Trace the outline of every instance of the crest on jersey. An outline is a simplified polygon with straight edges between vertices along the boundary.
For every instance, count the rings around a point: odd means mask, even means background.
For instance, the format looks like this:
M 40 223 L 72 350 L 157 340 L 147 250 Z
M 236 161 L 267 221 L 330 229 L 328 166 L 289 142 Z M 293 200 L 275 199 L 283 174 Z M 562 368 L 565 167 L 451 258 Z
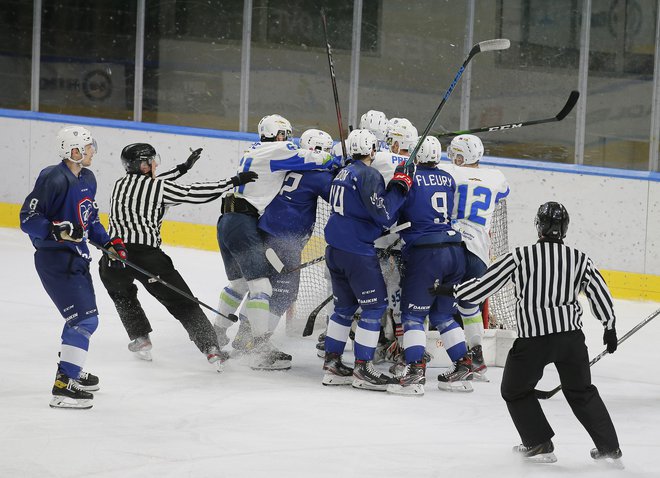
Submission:
M 79 201 L 78 206 L 78 211 L 79 221 L 85 230 L 88 228 L 90 218 L 94 209 L 94 203 L 92 199 L 87 196 Z

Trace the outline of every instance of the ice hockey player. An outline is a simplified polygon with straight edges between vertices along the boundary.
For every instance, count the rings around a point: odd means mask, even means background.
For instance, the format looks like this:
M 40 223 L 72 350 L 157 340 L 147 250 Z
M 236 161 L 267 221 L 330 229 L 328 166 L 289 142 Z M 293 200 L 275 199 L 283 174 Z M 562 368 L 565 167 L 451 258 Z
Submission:
M 392 234 L 376 239 L 375 243 L 387 289 L 388 299 L 388 307 L 383 318 L 383 329 L 374 360 L 375 364 L 384 361 L 396 363 L 390 370 L 393 374 L 399 363 L 401 371 L 405 366 L 405 360 L 403 356 L 403 329 L 401 321 L 401 292 L 400 285 L 401 247 L 399 235 Z M 388 122 L 385 137 L 390 149 L 380 150 L 375 156 L 372 167 L 379 171 L 383 177 L 386 186 L 391 178 L 397 165 L 405 161 L 410 155 L 418 139 L 418 134 L 417 130 L 410 121 L 404 118 L 394 118 Z
M 223 200 L 221 217 L 218 222 L 218 240 L 226 273 L 229 283 L 220 294 L 219 311 L 226 315 L 235 314 L 245 294 L 249 294 L 244 308 L 254 337 L 251 362 L 252 369 L 287 369 L 291 367 L 291 356 L 276 349 L 270 340 L 272 333 L 269 326 L 270 320 L 269 304 L 273 288 L 269 279 L 273 269 L 265 258 L 265 247 L 256 223 L 266 207 L 279 192 L 286 173 L 293 170 L 300 171 L 318 169 L 332 170 L 338 166 L 332 155 L 324 151 L 298 149 L 290 140 L 292 131 L 290 122 L 279 115 L 268 115 L 261 119 L 258 125 L 260 140 L 248 149 L 239 162 L 239 170 L 243 172 L 253 171 L 259 173 L 260 181 L 236 188 L 233 194 L 226 195 Z M 223 317 L 216 317 L 216 329 L 219 339 L 225 339 L 227 329 L 233 322 Z
M 393 378 L 380 373 L 373 366 L 374 353 L 380 333 L 381 318 L 387 307 L 386 288 L 374 245 L 375 240 L 385 228 L 389 228 L 396 220 L 396 215 L 412 185 L 414 165 L 398 167 L 386 191 L 382 176 L 370 166 L 376 154 L 377 138 L 367 130 L 354 130 L 349 136 L 346 147 L 353 161 L 337 175 L 331 186 L 330 201 L 332 212 L 325 228 L 326 250 L 326 264 L 330 272 L 334 299 L 334 312 L 330 318 L 325 343 L 324 375 L 322 383 L 326 385 L 340 385 L 351 384 L 357 388 L 384 391 Z M 355 335 L 355 369 L 345 366 L 341 360 L 354 315 L 359 306 L 362 310 Z
M 88 239 L 111 249 L 121 257 L 126 258 L 126 251 L 120 238 L 110 238 L 98 218 L 98 209 L 95 199 L 97 185 L 95 177 L 89 168 L 97 149 L 97 145 L 89 130 L 81 126 L 66 126 L 57 133 L 57 151 L 62 160 L 58 165 L 49 166 L 40 172 L 33 190 L 27 197 L 20 211 L 20 227 L 30 238 L 35 249 L 35 267 L 43 286 L 65 321 L 61 339 L 60 359 L 52 392 L 51 407 L 58 408 L 88 409 L 92 407 L 93 395 L 89 392 L 99 390 L 99 379 L 95 375 L 83 371 L 91 337 L 98 325 L 98 313 L 89 265 L 91 258 L 87 243 Z
M 538 462 L 556 462 L 552 440 L 554 433 L 543 412 L 534 390 L 548 364 L 554 363 L 560 378 L 564 394 L 573 412 L 589 434 L 596 446 L 591 451 L 592 458 L 617 462 L 622 455 L 613 423 L 597 389 L 591 382 L 589 358 L 581 323 L 582 308 L 578 301 L 578 293 L 583 292 L 587 297 L 592 313 L 604 326 L 603 342 L 609 354 L 615 352 L 618 344 L 612 298 L 605 282 L 590 258 L 582 252 L 563 243 L 569 224 L 569 216 L 564 206 L 556 202 L 547 202 L 539 207 L 535 220 L 539 240 L 535 244 L 516 248 L 488 267 L 483 276 L 457 285 L 437 284 L 429 290 L 435 294 L 446 294 L 477 305 L 512 280 L 515 284 L 517 330 L 518 336 L 508 354 L 501 384 L 501 394 L 522 440 L 522 445 L 513 447 L 513 451 L 526 460 Z
M 500 170 L 479 167 L 484 150 L 481 140 L 473 135 L 466 134 L 455 137 L 450 143 L 447 153 L 449 158 L 456 167 L 449 169 L 456 182 L 457 187 L 454 208 L 453 227 L 460 232 L 467 248 L 466 261 L 466 273 L 462 281 L 482 276 L 490 261 L 490 233 L 495 209 L 500 201 L 508 197 L 509 189 L 506 179 Z M 482 353 L 483 319 L 479 305 L 471 304 L 461 300 L 458 306 L 462 319 L 470 357 L 472 361 L 472 368 L 475 379 L 487 380 L 485 374 L 487 369 Z
M 386 138 L 388 125 L 388 120 L 386 116 L 383 112 L 375 110 L 369 110 L 360 117 L 359 129 L 366 129 L 372 132 L 376 136 L 378 143 L 377 151 L 385 151 L 389 148 L 386 142 Z
M 471 391 L 470 371 L 462 372 L 462 365 L 469 362 L 463 330 L 455 320 L 456 306 L 452 298 L 431 296 L 427 290 L 427 284 L 436 282 L 450 284 L 458 283 L 465 273 L 465 256 L 460 234 L 451 228 L 451 215 L 456 187 L 453 177 L 446 171 L 437 167 L 441 154 L 441 145 L 437 138 L 428 136 L 424 139 L 416 156 L 417 167 L 413 180 L 414 185 L 400 211 L 399 222 L 411 222 L 410 227 L 400 232 L 405 245 L 402 251 L 403 270 L 401 303 L 406 367 L 396 384 L 388 385 L 387 392 L 406 395 L 424 395 L 426 361 L 424 357 L 426 342 L 424 326 L 425 317 L 429 317 L 430 326 L 438 330 L 446 350 L 455 367 L 438 377 L 440 388 L 444 390 Z
M 285 271 L 293 269 L 300 265 L 302 251 L 310 238 L 315 226 L 317 207 L 319 197 L 328 203 L 331 183 L 337 171 L 325 169 L 287 172 L 278 194 L 268 205 L 258 221 L 258 226 L 265 236 L 265 245 L 275 251 L 285 267 Z M 297 298 L 301 270 L 288 273 L 279 273 L 270 277 L 273 292 L 270 302 L 271 319 L 269 329 L 272 333 L 280 319 Z M 315 128 L 304 131 L 300 138 L 300 147 L 304 150 L 330 152 L 333 145 L 332 137 L 326 132 Z
M 250 172 L 240 174 L 232 178 L 213 182 L 198 182 L 187 185 L 178 184 L 174 181 L 187 173 L 199 159 L 202 149 L 197 149 L 181 164 L 169 170 L 157 175 L 157 168 L 160 163 L 160 156 L 150 143 L 132 143 L 122 149 L 120 159 L 127 174 L 115 182 L 112 194 L 109 221 L 110 234 L 119 235 L 125 239 L 126 247 L 131 256 L 131 262 L 159 277 L 166 282 L 188 294 L 194 296 L 187 284 L 175 267 L 171 259 L 161 248 L 161 226 L 165 212 L 169 207 L 181 204 L 202 204 L 218 199 L 229 189 L 255 180 L 257 175 Z M 140 359 L 151 360 L 151 325 L 137 297 L 136 280 L 180 322 L 187 332 L 190 339 L 212 364 L 221 372 L 223 362 L 229 357 L 226 352 L 221 351 L 212 325 L 198 304 L 181 295 L 175 291 L 129 267 L 113 267 L 114 262 L 104 255 L 99 262 L 100 277 L 113 302 L 130 340 L 127 348 Z

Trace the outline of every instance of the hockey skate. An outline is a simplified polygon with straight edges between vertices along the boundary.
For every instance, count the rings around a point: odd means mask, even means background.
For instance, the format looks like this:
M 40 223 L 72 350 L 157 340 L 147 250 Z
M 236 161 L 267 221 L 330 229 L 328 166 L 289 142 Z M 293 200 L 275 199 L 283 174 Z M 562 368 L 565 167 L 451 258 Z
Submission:
M 468 356 L 472 362 L 472 367 L 473 379 L 477 381 L 490 382 L 486 375 L 487 369 L 483 356 L 482 345 L 476 345 L 468 350 Z
M 319 335 L 317 345 L 316 343 L 317 356 L 321 358 L 325 358 L 325 339 L 326 335 L 325 332 Z
M 97 391 L 100 389 L 99 382 L 99 378 L 92 374 L 87 372 L 81 371 L 81 372 L 77 381 L 80 389 L 90 392 L 91 391 Z
M 210 346 L 206 351 L 206 355 L 208 362 L 216 367 L 217 372 L 221 373 L 224 369 L 224 363 L 229 359 L 229 355 L 226 351 L 221 351 L 218 347 L 214 346 Z
M 147 335 L 138 337 L 129 343 L 128 346 L 129 351 L 133 352 L 136 357 L 142 360 L 148 361 L 152 361 L 151 351 L 152 345 L 148 333 Z
M 375 365 L 384 362 L 389 362 L 397 364 L 401 362 L 403 354 L 403 349 L 396 338 L 390 342 L 383 343 L 378 345 L 375 352 L 373 361 Z M 405 360 L 403 360 L 403 361 L 405 365 Z
M 325 355 L 323 369 L 325 372 L 322 381 L 322 385 L 351 385 L 353 381 L 353 369 L 347 366 L 342 362 L 340 354 L 334 353 L 329 353 Z
M 424 396 L 425 374 L 426 364 L 423 360 L 421 361 L 412 363 L 406 365 L 405 370 L 401 377 L 398 377 L 397 383 L 387 385 L 387 392 L 393 394 L 415 396 Z
M 78 382 L 70 378 L 62 372 L 58 370 L 52 392 L 52 398 L 49 405 L 52 408 L 88 409 L 92 407 L 93 394 L 83 390 Z
M 471 369 L 471 361 L 467 354 L 466 355 L 453 364 L 445 373 L 438 375 L 438 388 L 441 390 L 463 392 L 472 392 L 473 390 L 471 383 L 473 376 Z
M 521 444 L 513 447 L 512 451 L 528 462 L 539 463 L 553 463 L 557 461 L 557 459 L 553 452 L 554 450 L 554 446 L 551 440 L 545 442 L 538 445 L 527 447 Z
M 590 452 L 591 457 L 595 460 L 603 463 L 618 469 L 623 469 L 624 467 L 623 461 L 621 460 L 622 454 L 620 448 L 610 451 L 602 451 L 597 448 L 593 448 Z
M 396 383 L 396 379 L 381 373 L 374 368 L 372 361 L 356 360 L 353 375 L 352 386 L 355 388 L 378 391 L 386 391 L 389 384 Z
M 291 368 L 291 364 L 292 356 L 277 349 L 271 342 L 268 335 L 265 337 L 258 337 L 254 339 L 255 346 L 253 355 L 251 356 L 250 367 L 254 370 L 286 370 Z

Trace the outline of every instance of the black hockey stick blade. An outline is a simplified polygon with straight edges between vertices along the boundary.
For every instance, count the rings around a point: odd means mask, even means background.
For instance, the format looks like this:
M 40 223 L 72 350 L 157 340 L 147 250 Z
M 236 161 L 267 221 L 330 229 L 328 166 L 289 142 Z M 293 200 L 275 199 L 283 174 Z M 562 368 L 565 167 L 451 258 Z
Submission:
M 617 341 L 617 346 L 623 342 L 645 325 L 660 314 L 660 309 L 658 309 L 635 326 Z M 534 391 L 536 398 L 544 400 L 552 397 L 562 388 L 562 384 L 549 391 L 535 390 Z M 604 350 L 589 362 L 589 367 L 591 367 L 606 355 L 608 354 L 607 350 Z
M 465 130 L 443 133 L 435 135 L 438 138 L 461 135 L 462 134 L 471 134 L 483 132 L 488 132 L 501 131 L 520 128 L 526 126 L 548 123 L 558 121 L 562 121 L 574 108 L 579 98 L 580 93 L 576 90 L 572 90 L 565 104 L 560 112 L 553 117 L 516 123 L 509 123 L 489 126 Z
M 510 41 L 507 39 L 494 39 L 480 42 L 474 45 L 467 56 L 459 69 L 437 108 L 421 135 L 420 135 L 416 144 L 410 155 L 406 160 L 406 166 L 413 164 L 419 149 L 435 123 L 443 107 L 457 84 L 472 58 L 477 54 L 481 52 L 508 49 L 510 46 Z
M 309 316 L 305 325 L 302 335 L 304 337 L 310 336 L 313 332 L 316 319 L 321 310 L 334 298 L 332 294 L 327 298 L 312 311 Z
M 216 309 L 208 305 L 184 291 L 169 283 L 159 277 L 129 261 L 120 257 L 114 252 L 90 240 L 87 241 L 108 256 L 112 260 L 116 260 L 146 276 L 152 281 L 161 283 L 164 286 L 193 302 L 204 307 L 220 316 L 224 317 L 233 322 L 235 322 L 239 319 L 233 314 L 226 315 L 220 312 Z

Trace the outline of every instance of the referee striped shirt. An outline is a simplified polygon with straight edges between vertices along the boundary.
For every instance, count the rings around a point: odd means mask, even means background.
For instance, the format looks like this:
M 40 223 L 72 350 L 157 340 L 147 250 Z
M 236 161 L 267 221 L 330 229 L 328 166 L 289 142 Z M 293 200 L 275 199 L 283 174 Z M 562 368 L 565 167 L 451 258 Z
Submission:
M 592 313 L 608 329 L 614 328 L 615 322 L 612 299 L 605 281 L 588 256 L 578 250 L 559 243 L 543 240 L 539 240 L 536 244 L 515 249 L 490 266 L 481 278 L 471 280 L 456 286 L 455 298 L 473 303 L 480 303 L 501 288 L 509 281 L 513 282 L 515 291 L 517 328 L 518 336 L 522 338 L 536 337 L 554 333 L 578 330 L 582 328 L 582 309 L 578 300 L 578 293 L 584 292 L 590 305 Z
M 180 185 L 172 181 L 183 175 L 176 167 L 171 170 L 161 174 L 155 179 L 148 175 L 134 174 L 128 174 L 116 181 L 112 194 L 109 221 L 109 233 L 111 237 L 116 236 L 121 237 L 125 243 L 146 245 L 155 247 L 159 247 L 162 241 L 160 233 L 163 217 L 168 207 L 183 203 L 189 203 L 198 204 L 210 202 L 221 197 L 224 192 L 231 190 L 234 186 L 230 179 L 213 182 L 199 182 L 188 185 Z

